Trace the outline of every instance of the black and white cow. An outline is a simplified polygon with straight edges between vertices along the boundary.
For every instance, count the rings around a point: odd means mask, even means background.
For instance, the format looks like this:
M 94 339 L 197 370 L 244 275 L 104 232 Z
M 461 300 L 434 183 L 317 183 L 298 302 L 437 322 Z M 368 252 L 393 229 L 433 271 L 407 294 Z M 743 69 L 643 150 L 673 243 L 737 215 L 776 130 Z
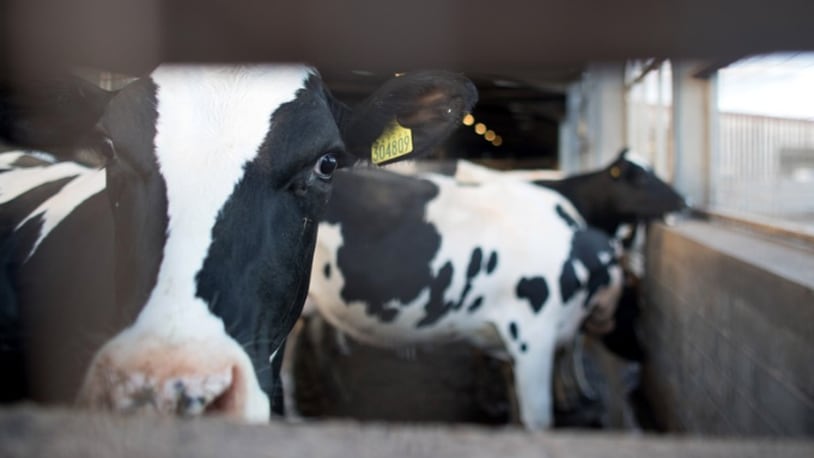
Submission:
M 533 180 L 536 184 L 556 190 L 571 201 L 589 225 L 599 228 L 619 239 L 624 251 L 625 287 L 615 314 L 615 328 L 601 338 L 605 346 L 619 356 L 629 360 L 642 361 L 645 355 L 645 351 L 636 331 L 639 312 L 638 298 L 639 294 L 639 283 L 644 273 L 644 269 L 641 252 L 647 223 L 663 218 L 667 214 L 679 211 L 686 207 L 686 201 L 672 186 L 660 179 L 646 161 L 624 148 L 608 166 L 596 171 L 578 174 L 559 179 L 545 179 Z
M 308 298 L 328 321 L 361 342 L 390 347 L 436 341 L 466 340 L 495 354 L 512 357 L 522 422 L 529 428 L 549 427 L 552 419 L 551 374 L 555 348 L 570 342 L 581 326 L 600 333 L 612 326 L 611 317 L 621 288 L 622 276 L 616 244 L 600 231 L 587 228 L 573 206 L 559 194 L 522 181 L 506 180 L 472 186 L 441 175 L 423 174 L 412 177 L 379 170 L 355 170 L 351 173 L 338 173 L 326 216 L 320 226 Z
M 635 330 L 638 314 L 638 283 L 644 272 L 640 252 L 646 224 L 687 207 L 684 198 L 671 186 L 659 178 L 646 161 L 624 147 L 614 160 L 604 168 L 584 173 L 565 175 L 558 171 L 546 170 L 512 171 L 504 172 L 461 160 L 449 162 L 420 161 L 393 168 L 401 173 L 414 174 L 418 171 L 436 171 L 455 178 L 459 183 L 476 184 L 487 183 L 503 180 L 523 180 L 557 191 L 569 200 L 579 212 L 588 225 L 602 230 L 618 239 L 624 249 L 624 266 L 626 270 L 626 285 L 614 318 L 616 325 L 612 331 L 601 338 L 606 346 L 617 355 L 630 360 L 641 361 L 644 356 L 644 350 Z
M 278 375 L 268 366 L 300 313 L 307 291 L 317 225 L 328 198 L 335 170 L 360 158 L 382 163 L 428 152 L 447 136 L 476 101 L 475 87 L 462 76 L 441 72 L 418 72 L 391 79 L 353 112 L 330 96 L 314 70 L 301 66 L 195 66 L 165 65 L 114 93 L 87 100 L 98 93 L 67 86 L 70 97 L 44 95 L 33 105 L 26 105 L 26 94 L 0 99 L 1 134 L 18 145 L 76 145 L 76 138 L 86 139 L 108 159 L 103 170 L 78 171 L 68 162 L 0 173 L 0 197 L 4 224 L 0 294 L 12 297 L 21 316 L 22 338 L 34 364 L 53 346 L 71 346 L 72 341 L 37 342 L 30 329 L 46 334 L 60 325 L 52 320 L 39 328 L 36 321 L 51 312 L 80 321 L 84 311 L 106 311 L 111 337 L 95 354 L 82 381 L 79 397 L 84 404 L 126 411 L 146 409 L 183 414 L 214 412 L 252 421 L 269 419 L 270 395 L 278 389 Z M 64 118 L 66 99 L 78 113 L 75 118 Z M 83 127 L 98 114 L 98 128 L 86 131 Z M 22 215 L 13 224 L 9 215 Z M 92 114 L 80 112 L 83 103 Z

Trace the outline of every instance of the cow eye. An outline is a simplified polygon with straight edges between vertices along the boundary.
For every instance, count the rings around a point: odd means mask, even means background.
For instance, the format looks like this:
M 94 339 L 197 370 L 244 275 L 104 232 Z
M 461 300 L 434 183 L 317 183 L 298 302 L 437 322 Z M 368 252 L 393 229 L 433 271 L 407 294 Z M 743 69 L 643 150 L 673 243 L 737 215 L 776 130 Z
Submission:
M 331 178 L 333 173 L 338 167 L 338 161 L 334 153 L 328 153 L 321 156 L 317 161 L 314 167 L 314 171 L 317 175 L 319 177 L 326 180 Z

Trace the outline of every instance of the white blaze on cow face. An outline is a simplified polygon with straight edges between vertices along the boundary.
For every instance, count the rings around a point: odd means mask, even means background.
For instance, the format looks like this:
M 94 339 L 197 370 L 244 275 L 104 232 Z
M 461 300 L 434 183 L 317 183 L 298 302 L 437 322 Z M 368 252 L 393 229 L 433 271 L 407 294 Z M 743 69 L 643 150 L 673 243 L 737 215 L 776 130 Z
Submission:
M 209 247 L 212 243 L 211 234 L 219 212 L 240 180 L 245 165 L 255 158 L 269 130 L 273 112 L 282 104 L 293 100 L 310 74 L 306 67 L 271 68 L 261 67 L 240 68 L 228 67 L 211 67 L 202 72 L 200 68 L 172 67 L 160 69 L 151 76 L 157 86 L 158 116 L 156 128 L 155 151 L 160 172 L 166 184 L 169 220 L 163 258 L 155 288 L 139 320 L 147 320 L 155 314 L 154 324 L 159 327 L 181 323 L 184 328 L 189 328 L 190 314 L 200 311 L 207 317 L 211 317 L 203 301 L 196 297 L 195 276 L 201 269 Z M 269 81 L 273 81 L 274 87 L 269 87 Z

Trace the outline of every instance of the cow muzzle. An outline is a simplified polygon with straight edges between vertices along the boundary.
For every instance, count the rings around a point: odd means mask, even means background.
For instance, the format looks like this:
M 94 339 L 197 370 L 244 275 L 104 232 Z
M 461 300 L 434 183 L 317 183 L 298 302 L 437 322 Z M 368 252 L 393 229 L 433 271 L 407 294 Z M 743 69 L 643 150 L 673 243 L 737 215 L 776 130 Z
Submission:
M 213 414 L 249 421 L 269 421 L 269 399 L 260 388 L 247 355 L 232 340 L 213 345 L 212 339 L 197 341 L 171 342 L 151 336 L 134 336 L 125 331 L 107 344 L 96 355 L 87 373 L 77 399 L 81 406 L 127 413 L 149 412 L 167 415 L 190 416 Z

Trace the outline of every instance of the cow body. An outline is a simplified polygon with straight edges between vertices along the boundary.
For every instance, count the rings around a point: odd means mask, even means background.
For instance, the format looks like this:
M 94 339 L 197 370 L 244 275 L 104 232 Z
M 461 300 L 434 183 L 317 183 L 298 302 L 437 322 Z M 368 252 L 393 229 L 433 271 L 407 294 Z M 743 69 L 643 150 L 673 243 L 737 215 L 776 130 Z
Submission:
M 587 317 L 597 332 L 606 331 L 621 287 L 621 275 L 614 243 L 600 232 L 587 228 L 569 202 L 557 194 L 526 183 L 509 180 L 477 186 L 463 185 L 450 178 L 431 174 L 409 177 L 378 171 L 355 171 L 352 175 L 339 173 L 326 218 L 320 225 L 309 296 L 322 315 L 341 330 L 366 343 L 388 347 L 426 342 L 465 340 L 495 354 L 513 359 L 522 423 L 531 428 L 548 427 L 551 422 L 551 372 L 555 347 L 570 342 Z M 364 217 L 370 211 L 377 211 L 377 219 Z
M 461 184 L 478 184 L 522 180 L 556 191 L 571 202 L 589 226 L 598 228 L 617 239 L 624 248 L 623 265 L 626 271 L 626 286 L 621 300 L 616 310 L 614 330 L 601 337 L 606 346 L 617 355 L 629 360 L 642 362 L 645 352 L 636 332 L 638 312 L 638 284 L 644 273 L 644 269 L 641 252 L 647 223 L 684 208 L 686 204 L 683 197 L 667 183 L 661 180 L 644 160 L 624 147 L 609 165 L 598 170 L 567 176 L 558 171 L 546 170 L 512 171 L 500 171 L 462 160 L 451 162 L 421 161 L 393 166 L 394 171 L 410 175 L 429 171 L 438 172 L 452 177 Z
M 270 396 L 279 390 L 279 377 L 270 365 L 299 314 L 306 294 L 318 220 L 328 198 L 334 169 L 370 155 L 371 145 L 395 122 L 411 134 L 412 155 L 428 151 L 454 128 L 476 98 L 472 84 L 455 74 L 419 73 L 392 80 L 353 112 L 331 98 L 314 70 L 301 66 L 163 66 L 108 97 L 96 128 L 82 133 L 107 160 L 104 169 L 64 175 L 67 184 L 44 178 L 38 185 L 55 187 L 56 191 L 43 199 L 42 206 L 32 209 L 4 231 L 3 253 L 14 253 L 4 257 L 3 291 L 12 290 L 21 315 L 38 319 L 31 311 L 101 309 L 107 313 L 104 345 L 93 354 L 81 385 L 79 398 L 84 404 L 126 411 L 149 410 L 188 415 L 212 411 L 252 421 L 269 419 Z M 54 133 L 53 111 L 33 111 L 18 99 L 10 99 L 2 103 L 2 133 L 16 143 L 41 146 L 65 141 L 63 133 Z M 76 269 L 81 304 L 61 303 L 63 271 L 50 269 L 47 260 L 70 254 L 111 267 L 105 271 Z M 0 188 L 4 219 L 40 190 L 34 180 L 20 180 L 34 187 Z M 96 246 L 83 253 L 52 241 L 92 225 Z M 23 319 L 25 351 L 38 344 L 30 333 L 32 326 Z M 26 288 L 34 278 L 47 294 L 31 299 Z M 94 209 L 98 220 L 77 220 L 79 214 Z M 72 165 L 50 164 L 43 173 Z M 6 171 L 0 183 L 13 182 Z

